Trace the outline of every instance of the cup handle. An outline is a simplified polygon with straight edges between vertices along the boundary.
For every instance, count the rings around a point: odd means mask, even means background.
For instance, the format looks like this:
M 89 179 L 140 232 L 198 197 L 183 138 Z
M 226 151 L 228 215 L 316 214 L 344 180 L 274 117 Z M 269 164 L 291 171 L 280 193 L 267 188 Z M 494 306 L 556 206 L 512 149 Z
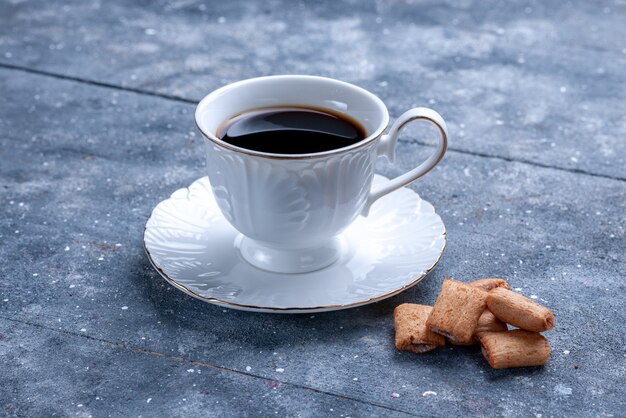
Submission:
M 437 165 L 443 157 L 447 148 L 448 136 L 446 124 L 444 120 L 438 113 L 433 110 L 428 108 L 418 107 L 409 110 L 402 114 L 392 125 L 389 129 L 388 133 L 382 136 L 377 149 L 378 155 L 384 155 L 392 164 L 395 160 L 395 150 L 399 134 L 403 127 L 409 123 L 417 120 L 421 120 L 429 122 L 433 124 L 439 129 L 440 137 L 435 151 L 429 158 L 415 168 L 408 172 L 388 181 L 382 185 L 371 189 L 362 212 L 363 217 L 368 215 L 372 204 L 378 199 L 395 190 L 408 185 L 415 181 L 427 173 Z

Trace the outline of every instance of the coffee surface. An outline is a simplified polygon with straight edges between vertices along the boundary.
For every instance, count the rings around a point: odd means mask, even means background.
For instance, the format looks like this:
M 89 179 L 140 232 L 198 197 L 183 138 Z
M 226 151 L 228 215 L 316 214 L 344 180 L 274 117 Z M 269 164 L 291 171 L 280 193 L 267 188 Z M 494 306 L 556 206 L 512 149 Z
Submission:
M 286 107 L 284 108 L 268 108 L 255 110 L 244 113 L 228 120 L 218 130 L 218 137 L 224 141 L 235 146 L 256 151 L 280 154 L 305 154 L 322 152 L 345 147 L 360 141 L 366 137 L 365 130 L 354 122 L 349 120 L 344 116 L 306 108 Z

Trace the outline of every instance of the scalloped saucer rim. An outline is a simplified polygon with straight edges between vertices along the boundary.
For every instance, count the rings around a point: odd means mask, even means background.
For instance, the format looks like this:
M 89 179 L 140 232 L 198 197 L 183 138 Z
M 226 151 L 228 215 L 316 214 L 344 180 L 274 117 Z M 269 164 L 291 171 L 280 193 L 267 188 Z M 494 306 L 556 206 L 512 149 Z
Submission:
M 295 274 L 274 273 L 258 269 L 244 260 L 236 246 L 239 235 L 221 214 L 213 198 L 208 177 L 202 177 L 189 186 L 177 190 L 154 208 L 146 224 L 143 240 L 147 258 L 158 273 L 172 286 L 197 299 L 224 307 L 247 311 L 278 313 L 306 313 L 332 311 L 367 305 L 393 296 L 417 284 L 434 269 L 442 257 L 447 243 L 445 225 L 430 203 L 420 198 L 416 191 L 408 188 L 403 188 L 384 197 L 374 205 L 368 218 L 359 217 L 340 237 L 348 248 L 337 261 L 330 266 L 314 272 Z M 309 286 L 325 273 L 339 277 L 348 287 L 360 285 L 368 291 L 372 281 L 369 272 L 399 259 L 404 263 L 411 263 L 413 258 L 428 251 L 429 258 L 420 264 L 414 261 L 414 266 L 407 265 L 407 271 L 413 268 L 420 268 L 419 273 L 408 273 L 377 293 L 355 292 L 365 297 L 355 300 L 355 294 L 346 294 L 345 303 L 334 293 L 332 299 L 328 296 L 329 303 L 277 303 L 269 295 L 258 296 L 259 300 L 265 298 L 265 303 L 252 304 L 245 300 L 238 300 L 236 295 L 245 294 L 246 286 L 260 288 L 257 279 L 267 282 L 268 278 L 275 282 L 281 281 L 284 288 L 290 287 L 294 297 L 302 297 L 292 279 Z M 427 227 L 422 235 L 410 238 L 432 239 L 419 250 L 387 243 L 401 252 L 410 252 L 397 257 L 390 252 L 375 263 L 369 261 L 367 250 L 354 262 L 363 247 L 371 246 L 369 241 L 363 241 L 363 236 L 367 237 L 368 225 L 376 227 L 376 207 L 399 199 L 403 193 L 405 202 L 415 203 L 416 212 L 390 220 L 403 223 L 401 230 L 409 230 L 424 217 L 431 222 L 430 233 Z M 173 247 L 176 243 L 175 239 L 157 241 L 156 234 L 179 233 L 182 229 L 185 233 L 184 237 L 187 241 L 191 237 L 201 244 L 222 240 L 218 247 L 224 251 L 218 255 L 229 257 L 232 264 L 243 273 L 229 278 L 236 277 L 240 288 L 230 294 L 230 300 L 214 296 L 201 289 L 214 278 L 222 276 L 228 279 L 231 272 L 224 273 L 206 272 L 206 266 L 214 264 L 206 260 L 210 253 L 196 252 L 190 254 Z M 207 220 L 202 217 L 211 216 L 213 222 L 226 232 L 221 234 L 230 238 L 220 238 L 208 232 L 208 227 L 203 229 L 192 222 Z M 191 217 L 198 217 L 185 222 L 163 209 L 165 205 L 173 201 L 178 205 L 177 209 L 192 210 Z M 205 273 L 197 274 L 195 278 L 201 277 L 200 282 L 174 276 L 192 272 L 200 263 Z M 159 225 L 155 220 L 156 215 L 174 223 L 176 227 Z M 336 288 L 334 292 L 341 292 L 344 288 L 332 281 L 320 284 Z M 171 265 L 163 258 L 163 254 L 176 254 Z M 183 258 L 189 264 L 181 268 L 173 265 Z M 379 182 L 388 180 L 383 176 L 376 174 L 374 181 Z M 368 272 L 355 277 L 363 267 L 369 267 Z M 379 286 L 386 280 L 380 277 L 374 287 Z M 384 248 L 381 244 L 368 250 Z M 193 201 L 202 199 L 202 206 Z M 200 216 L 197 209 L 204 209 Z M 183 247 L 189 247 L 189 243 L 185 242 Z M 374 236 L 370 230 L 370 241 Z M 378 245 L 382 241 L 378 235 Z M 183 225 L 190 230 L 185 232 Z M 257 276 L 249 279 L 250 274 Z M 323 300 L 323 296 L 314 300 Z M 280 287 L 273 289 L 280 291 Z

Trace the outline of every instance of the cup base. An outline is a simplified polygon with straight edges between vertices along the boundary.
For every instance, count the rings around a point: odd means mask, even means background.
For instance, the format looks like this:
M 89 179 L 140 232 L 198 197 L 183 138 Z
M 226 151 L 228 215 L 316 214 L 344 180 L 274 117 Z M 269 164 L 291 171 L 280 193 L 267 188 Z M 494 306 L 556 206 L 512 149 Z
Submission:
M 340 239 L 336 237 L 331 239 L 323 244 L 312 247 L 300 248 L 293 248 L 273 246 L 266 243 L 257 241 L 240 234 L 236 240 L 236 245 L 245 261 L 256 267 L 264 270 L 279 273 L 287 273 L 292 274 L 312 272 L 321 269 L 330 265 L 339 259 L 341 252 L 342 245 Z

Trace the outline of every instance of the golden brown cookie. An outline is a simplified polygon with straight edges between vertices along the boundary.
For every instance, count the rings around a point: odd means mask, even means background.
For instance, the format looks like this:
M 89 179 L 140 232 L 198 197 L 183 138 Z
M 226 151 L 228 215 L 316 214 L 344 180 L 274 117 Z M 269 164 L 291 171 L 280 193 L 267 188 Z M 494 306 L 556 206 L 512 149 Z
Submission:
M 469 284 L 476 287 L 488 292 L 496 288 L 502 287 L 507 289 L 511 289 L 509 285 L 504 279 L 498 278 L 486 278 L 480 279 L 474 281 Z
M 541 332 L 553 328 L 554 324 L 554 315 L 549 309 L 513 291 L 502 288 L 496 288 L 488 293 L 488 297 L 487 302 L 489 310 L 499 319 L 505 322 L 522 329 L 537 332 Z
M 445 345 L 445 338 L 427 329 L 426 325 L 426 321 L 432 310 L 432 307 L 423 305 L 406 303 L 396 307 L 394 311 L 395 343 L 396 347 L 400 350 L 418 353 L 426 352 Z
M 479 318 L 485 309 L 488 293 L 476 287 L 446 277 L 427 323 L 428 328 L 432 331 L 445 336 L 452 342 L 458 344 L 467 344 L 471 342 Z
M 484 310 L 479 319 L 474 333 L 474 337 L 483 332 L 498 332 L 507 331 L 508 329 L 507 325 L 496 317 L 492 312 L 487 309 Z
M 540 334 L 519 329 L 505 332 L 484 332 L 480 334 L 479 339 L 482 346 L 482 351 L 490 366 L 497 369 L 519 367 L 538 366 L 547 364 L 551 350 L 547 339 Z

